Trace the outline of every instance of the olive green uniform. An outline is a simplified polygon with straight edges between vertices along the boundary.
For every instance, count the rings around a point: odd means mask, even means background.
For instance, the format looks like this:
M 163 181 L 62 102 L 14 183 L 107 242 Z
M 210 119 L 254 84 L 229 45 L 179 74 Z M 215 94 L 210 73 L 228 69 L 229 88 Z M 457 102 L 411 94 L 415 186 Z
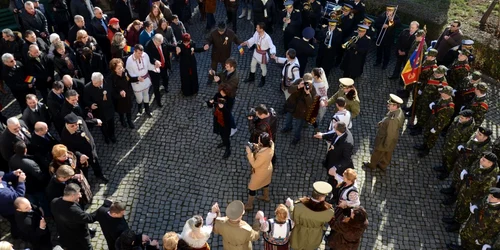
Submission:
M 474 113 L 473 117 L 475 121 L 476 125 L 476 129 L 479 125 L 480 127 L 485 118 L 485 116 L 488 111 L 489 107 L 486 99 L 487 99 L 486 95 L 485 95 L 481 97 L 474 97 L 472 101 L 469 104 L 465 105 L 465 109 L 471 109 Z
M 346 94 L 342 88 L 340 88 L 333 96 L 328 99 L 328 106 L 335 105 L 337 98 L 341 97 L 345 98 L 346 102 L 346 104 L 345 108 L 351 112 L 351 118 L 355 118 L 360 112 L 360 101 L 357 95 L 352 100 L 347 98 Z M 338 110 L 336 108 L 334 112 L 335 114 Z
M 319 211 L 313 211 L 301 202 L 297 201 L 291 209 L 291 218 L 295 225 L 290 238 L 290 246 L 295 250 L 315 250 L 320 246 L 324 233 L 324 225 L 334 217 L 334 211 L 328 203 L 329 208 L 325 208 L 325 210 Z M 309 197 L 304 199 L 310 199 Z
M 478 160 L 484 152 L 491 150 L 491 142 L 490 138 L 489 138 L 483 142 L 479 142 L 474 140 L 474 138 L 471 138 L 464 147 L 464 149 L 458 152 L 458 157 L 452 172 L 452 186 L 458 191 L 460 187 L 460 174 L 463 169 L 467 170 L 471 167 L 472 163 Z
M 467 61 L 461 61 L 455 60 L 455 61 L 451 66 L 450 70 L 448 73 L 448 80 L 449 86 L 453 87 L 455 90 L 464 78 L 468 76 L 471 68 L 470 67 Z
M 436 143 L 441 132 L 451 121 L 454 111 L 454 105 L 451 97 L 445 100 L 440 98 L 435 104 L 431 110 L 427 107 L 430 111 L 431 115 L 429 119 L 425 121 L 426 125 L 424 132 L 424 142 L 428 149 L 432 149 Z M 435 131 L 433 134 L 431 131 L 433 128 Z
M 459 123 L 459 116 L 456 116 L 448 129 L 444 143 L 442 149 L 442 158 L 443 166 L 450 172 L 451 172 L 456 161 L 458 156 L 458 152 L 457 147 L 458 145 L 466 143 L 471 136 L 474 132 L 475 123 L 473 119 L 471 119 L 465 123 Z
M 448 85 L 444 76 L 440 78 L 435 78 L 434 75 L 431 75 L 428 81 L 424 84 L 423 88 L 422 93 L 418 99 L 418 103 L 417 101 L 416 105 L 417 122 L 416 127 L 423 128 L 429 119 L 431 115 L 431 111 L 428 106 L 432 102 L 438 99 L 440 96 L 438 89 Z
M 481 250 L 485 244 L 492 246 L 492 250 L 500 249 L 500 241 L 499 237 L 500 229 L 500 204 L 488 202 L 488 195 L 480 200 L 472 204 L 478 207 L 472 211 L 475 213 L 471 213 L 469 206 L 467 207 L 470 215 L 463 228 L 460 232 L 461 243 L 463 249 L 472 250 Z

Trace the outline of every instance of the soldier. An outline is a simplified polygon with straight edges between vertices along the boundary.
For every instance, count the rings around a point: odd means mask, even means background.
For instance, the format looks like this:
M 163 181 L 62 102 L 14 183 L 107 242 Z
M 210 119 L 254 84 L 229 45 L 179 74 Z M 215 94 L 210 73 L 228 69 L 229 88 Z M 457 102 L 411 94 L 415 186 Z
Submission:
M 463 79 L 469 75 L 470 67 L 468 63 L 468 57 L 471 53 L 467 50 L 458 50 L 459 53 L 457 58 L 451 66 L 451 67 L 448 73 L 448 82 L 451 87 L 456 88 L 460 83 Z
M 443 205 L 450 205 L 454 203 L 456 199 L 457 193 L 459 189 L 460 178 L 460 171 L 472 165 L 473 162 L 478 160 L 481 155 L 485 152 L 491 150 L 492 145 L 491 140 L 492 131 L 488 128 L 480 127 L 475 134 L 466 144 L 462 144 L 457 146 L 458 155 L 457 159 L 454 164 L 452 171 L 452 181 L 449 187 L 440 189 L 440 192 L 450 196 L 442 202 Z
M 337 55 L 338 50 L 341 49 L 342 37 L 342 30 L 336 26 L 338 22 L 336 19 L 328 19 L 328 26 L 323 25 L 323 29 L 316 33 L 316 38 L 319 42 L 319 49 L 318 54 L 316 60 L 316 67 L 322 67 L 324 71 L 326 76 L 328 77 L 331 70 L 334 66 Z
M 340 85 L 339 86 L 339 90 L 326 102 L 321 102 L 321 106 L 327 106 L 334 105 L 339 97 L 343 97 L 346 102 L 345 108 L 351 112 L 351 119 L 355 118 L 360 112 L 360 102 L 356 88 L 353 86 L 354 80 L 350 78 L 340 78 L 339 81 Z M 334 112 L 338 112 L 336 108 Z
M 469 66 L 470 65 L 475 61 L 475 57 L 473 54 L 473 49 L 474 41 L 472 40 L 461 40 L 461 45 L 453 47 L 446 55 L 444 61 L 446 66 L 447 65 L 452 64 L 454 60 L 458 57 L 458 51 L 461 50 L 469 50 L 470 54 L 468 57 Z
M 366 56 L 368 52 L 370 46 L 370 42 L 371 38 L 366 36 L 367 26 L 360 24 L 358 27 L 358 32 L 357 36 L 353 36 L 350 41 L 349 39 L 348 45 L 341 45 L 345 47 L 345 52 L 341 66 L 341 68 L 344 72 L 342 77 L 347 77 L 355 79 L 360 76 L 363 72 L 364 65 L 366 60 Z
M 500 242 L 499 238 L 500 228 L 500 188 L 489 188 L 489 194 L 479 200 L 475 201 L 469 205 L 470 216 L 468 218 L 464 226 L 460 232 L 461 246 L 454 244 L 446 244 L 448 249 L 455 250 L 467 249 L 470 250 L 489 250 L 500 249 Z
M 301 28 L 303 29 L 307 27 L 311 27 L 314 29 L 316 29 L 320 22 L 321 16 L 321 10 L 322 8 L 321 3 L 315 0 L 306 0 L 303 4 L 301 12 L 302 14 L 302 23 Z
M 429 108 L 431 111 L 431 115 L 428 120 L 425 121 L 426 125 L 424 133 L 424 143 L 420 145 L 416 145 L 413 147 L 419 151 L 418 156 L 423 157 L 429 154 L 430 149 L 432 149 L 436 143 L 439 135 L 444 128 L 450 123 L 453 117 L 454 108 L 454 104 L 452 101 L 452 93 L 453 89 L 449 86 L 446 86 L 438 90 L 442 98 L 429 104 Z
M 460 112 L 458 116 L 454 118 L 453 122 L 450 125 L 445 138 L 445 141 L 442 148 L 442 165 L 434 167 L 434 169 L 442 173 L 436 178 L 443 180 L 448 177 L 453 168 L 458 156 L 457 146 L 466 143 L 471 136 L 474 132 L 475 123 L 472 117 L 473 111 L 467 109 Z
M 496 156 L 500 155 L 500 137 L 499 137 L 493 142 L 492 147 L 492 151 Z M 498 184 L 497 185 L 498 187 Z
M 299 71 L 301 76 L 303 76 L 306 68 L 309 57 L 313 57 L 316 56 L 316 51 L 314 46 L 310 44 L 310 40 L 314 37 L 315 32 L 313 28 L 307 26 L 302 32 L 302 38 L 298 37 L 294 37 L 290 43 L 288 47 L 295 50 L 297 53 L 296 55 L 300 66 Z
M 391 53 L 391 48 L 394 43 L 395 31 L 401 24 L 399 17 L 395 14 L 396 6 L 394 5 L 388 5 L 385 12 L 378 16 L 375 22 L 375 27 L 378 33 L 381 34 L 383 29 L 386 29 L 385 33 L 383 37 L 378 37 L 376 41 L 380 41 L 380 44 L 377 44 L 376 63 L 375 61 L 374 67 L 379 66 L 382 62 L 382 69 L 386 69 L 388 65 Z
M 377 167 L 384 171 L 385 171 L 391 162 L 393 152 L 397 144 L 401 128 L 403 126 L 405 118 L 400 106 L 404 102 L 401 98 L 394 94 L 390 94 L 390 98 L 387 102 L 387 107 L 389 111 L 383 119 L 378 124 L 378 129 L 375 141 L 374 151 L 371 156 L 370 162 L 364 162 L 363 166 L 373 170 Z
M 488 111 L 489 107 L 487 101 L 486 103 L 487 98 L 486 93 L 487 95 L 488 86 L 487 84 L 483 82 L 479 82 L 474 86 L 475 88 L 474 92 L 475 96 L 470 103 L 466 104 L 464 108 L 473 110 L 474 112 L 474 116 L 473 116 L 476 123 L 476 127 L 481 126 L 485 118 L 485 116 Z
M 489 189 L 490 188 L 496 185 L 498 171 L 498 167 L 496 166 L 497 160 L 497 156 L 491 152 L 485 152 L 479 161 L 475 161 L 468 169 L 463 169 L 460 174 L 460 189 L 458 193 L 458 198 L 455 207 L 453 217 L 443 217 L 442 222 L 449 224 L 446 228 L 446 232 L 454 232 L 460 229 L 461 224 L 465 223 L 469 215 L 469 203 L 486 195 Z
M 301 27 L 302 21 L 301 14 L 299 10 L 294 9 L 293 4 L 294 4 L 293 0 L 289 0 L 284 3 L 285 9 L 283 9 L 280 16 L 283 23 L 283 39 L 285 51 L 289 48 L 288 46 L 292 39 L 300 34 Z
M 429 103 L 439 98 L 439 93 L 438 89 L 448 85 L 446 81 L 445 75 L 447 68 L 441 65 L 438 67 L 433 69 L 433 73 L 427 81 L 428 82 L 423 83 L 422 90 L 418 90 L 417 93 L 419 95 L 417 98 L 416 108 L 417 124 L 412 127 L 410 133 L 413 136 L 420 135 L 422 132 L 423 125 L 427 122 L 431 114 L 428 108 Z
M 289 207 L 291 220 L 295 222 L 295 227 L 290 238 L 291 242 L 290 247 L 296 250 L 302 250 L 317 249 L 321 243 L 324 233 L 324 224 L 330 221 L 334 216 L 334 211 L 331 204 L 325 201 L 326 197 L 332 190 L 332 186 L 326 182 L 322 181 L 318 181 L 313 184 L 314 189 L 311 197 L 305 197 L 300 199 L 293 204 L 293 202 L 289 197 L 285 204 Z
M 456 115 L 464 105 L 470 103 L 474 97 L 475 96 L 474 91 L 475 90 L 474 85 L 480 82 L 482 74 L 478 71 L 474 71 L 471 75 L 462 79 L 455 89 L 456 89 L 454 100 L 455 105 L 456 103 L 455 110 Z

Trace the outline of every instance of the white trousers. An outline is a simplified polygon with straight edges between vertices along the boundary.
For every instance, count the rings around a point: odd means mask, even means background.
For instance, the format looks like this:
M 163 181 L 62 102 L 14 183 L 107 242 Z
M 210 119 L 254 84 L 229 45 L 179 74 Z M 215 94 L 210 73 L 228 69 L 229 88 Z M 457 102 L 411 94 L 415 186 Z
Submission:
M 141 91 L 135 92 L 134 90 L 134 93 L 136 100 L 138 104 L 147 103 L 149 103 L 150 99 L 149 94 L 149 87 Z
M 254 57 L 252 57 L 251 66 L 250 64 L 251 68 L 251 71 L 249 72 L 254 73 L 256 72 L 256 67 L 258 63 L 257 59 Z M 261 69 L 262 73 L 262 77 L 263 76 L 265 77 L 267 74 L 267 65 L 265 64 L 260 64 Z

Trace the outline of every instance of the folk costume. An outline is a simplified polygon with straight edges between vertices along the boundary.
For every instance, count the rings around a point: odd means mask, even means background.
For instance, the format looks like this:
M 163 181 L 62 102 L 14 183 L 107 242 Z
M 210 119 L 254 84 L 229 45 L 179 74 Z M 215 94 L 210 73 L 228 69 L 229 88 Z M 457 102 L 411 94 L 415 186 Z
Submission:
M 246 41 L 249 48 L 256 44 L 256 48 L 253 53 L 250 69 L 250 73 L 248 79 L 245 80 L 245 82 L 250 82 L 255 80 L 255 76 L 256 68 L 257 64 L 259 64 L 262 72 L 261 81 L 259 86 L 263 86 L 265 83 L 265 78 L 267 74 L 267 66 L 269 59 L 268 50 L 271 55 L 276 54 L 276 48 L 270 36 L 265 32 L 261 35 L 256 31 L 251 38 Z
M 153 64 L 150 63 L 150 59 L 148 55 L 143 52 L 141 58 L 137 59 L 134 53 L 130 56 L 129 56 L 126 62 L 126 69 L 129 75 L 132 87 L 138 106 L 138 113 L 141 114 L 142 112 L 142 104 L 144 103 L 145 108 L 147 113 L 149 113 L 149 89 L 152 84 L 149 74 L 148 70 L 156 70 Z M 140 77 L 144 79 L 141 82 L 138 78 Z
M 313 78 L 313 86 L 315 89 L 316 94 L 314 98 L 314 101 L 306 117 L 306 121 L 311 124 L 316 128 L 318 127 L 318 123 L 320 123 L 324 116 L 326 112 L 327 108 L 326 106 L 321 106 L 321 102 L 328 100 L 328 91 L 329 85 L 324 70 L 320 68 L 321 72 L 321 76 L 318 82 Z
M 300 78 L 300 66 L 299 62 L 297 58 L 295 58 L 289 61 L 287 58 L 280 57 L 276 57 L 276 62 L 281 64 L 285 64 L 282 70 L 282 76 L 281 89 L 284 93 L 285 95 L 285 99 L 289 98 L 291 94 L 288 92 L 288 88 L 292 85 L 295 80 Z

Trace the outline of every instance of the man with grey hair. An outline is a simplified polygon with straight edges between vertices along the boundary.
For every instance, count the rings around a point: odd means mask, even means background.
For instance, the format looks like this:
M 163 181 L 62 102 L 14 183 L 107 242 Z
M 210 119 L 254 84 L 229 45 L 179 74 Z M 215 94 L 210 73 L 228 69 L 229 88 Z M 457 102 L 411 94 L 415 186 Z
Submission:
M 399 79 L 402 67 L 406 62 L 409 57 L 414 52 L 409 50 L 412 46 L 414 40 L 415 41 L 416 32 L 418 31 L 419 27 L 419 23 L 416 21 L 411 21 L 409 28 L 404 29 L 399 35 L 396 47 L 396 58 L 397 60 L 392 75 L 388 79 Z
M 54 66 L 51 59 L 50 61 L 46 53 L 42 52 L 36 44 L 30 44 L 29 47 L 25 64 L 30 76 L 32 76 L 36 79 L 36 83 L 35 87 L 41 94 L 44 100 L 48 99 L 47 98 L 48 92 L 51 88 L 54 81 Z
M 2 52 L 4 53 L 8 53 L 12 54 L 17 58 L 22 58 L 22 49 L 24 41 L 22 40 L 20 36 L 17 35 L 10 29 L 7 28 L 2 30 L 3 45 Z
M 20 16 L 22 21 L 22 23 L 24 30 L 32 30 L 38 36 L 44 39 L 47 39 L 49 34 L 48 29 L 48 25 L 47 20 L 43 13 L 39 10 L 35 8 L 33 2 L 27 0 L 24 5 L 26 10 L 22 12 Z
M 14 97 L 20 106 L 21 110 L 24 110 L 27 106 L 25 100 L 25 96 L 28 94 L 35 94 L 35 86 L 36 78 L 27 78 L 27 70 L 21 62 L 15 60 L 14 55 L 9 53 L 2 54 L 2 62 L 4 65 L 2 69 L 2 78 L 7 85 L 10 89 Z
M 111 83 L 105 82 L 103 75 L 99 72 L 94 72 L 91 77 L 92 81 L 85 86 L 84 90 L 84 94 L 83 105 L 92 111 L 92 113 L 94 116 L 102 121 L 101 131 L 102 131 L 106 144 L 109 144 L 110 141 L 116 144 L 115 130 L 114 117 L 114 113 L 113 96 L 112 98 L 113 91 Z
M 166 93 L 168 93 L 168 85 L 169 77 L 168 72 L 171 68 L 170 56 L 170 52 L 174 52 L 176 47 L 169 44 L 163 43 L 164 37 L 160 34 L 155 34 L 152 39 L 146 43 L 144 50 L 149 56 L 151 64 L 159 65 L 159 73 L 150 70 L 149 73 L 152 83 L 156 102 L 159 107 L 162 107 L 161 101 L 160 88 L 160 79 L 162 82 L 162 84 Z
M 27 145 L 28 153 L 31 153 L 31 134 L 28 129 L 24 122 L 15 117 L 12 117 L 7 120 L 7 129 L 3 131 L 3 132 L 0 136 L 0 153 L 4 160 L 9 161 L 14 154 L 14 144 L 19 141 L 23 141 Z
M 85 25 L 85 18 L 81 15 L 75 15 L 74 18 L 74 25 L 72 26 L 71 27 L 68 32 L 67 40 L 70 44 L 70 48 L 72 46 L 76 39 L 76 35 L 79 30 L 86 30 L 89 35 L 90 33 L 90 29 L 88 29 Z M 76 2 L 83 1 L 81 0 L 77 1 L 74 2 Z M 73 0 L 72 3 L 73 5 Z

